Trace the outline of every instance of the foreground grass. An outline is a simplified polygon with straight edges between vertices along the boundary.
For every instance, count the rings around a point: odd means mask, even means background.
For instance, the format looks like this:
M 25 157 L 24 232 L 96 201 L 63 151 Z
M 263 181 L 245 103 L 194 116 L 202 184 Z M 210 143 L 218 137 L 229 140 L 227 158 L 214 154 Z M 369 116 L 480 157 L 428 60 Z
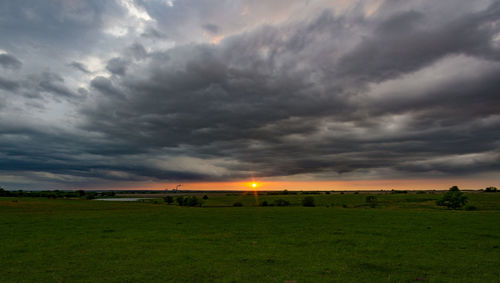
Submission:
M 170 281 L 183 282 L 319 282 L 344 281 L 353 282 L 395 281 L 466 282 L 498 282 L 500 272 L 497 265 L 500 259 L 500 214 L 497 196 L 475 196 L 477 207 L 486 207 L 477 211 L 452 211 L 426 207 L 429 200 L 389 202 L 390 198 L 424 198 L 419 195 L 379 197 L 382 203 L 379 208 L 344 208 L 340 206 L 307 208 L 303 207 L 261 207 L 193 208 L 144 203 L 113 203 L 93 201 L 0 198 L 0 282 L 160 282 Z M 325 196 L 316 197 L 320 203 L 345 202 L 354 207 L 358 200 L 353 196 Z M 406 206 L 421 202 L 421 207 L 398 208 L 394 203 L 402 203 Z M 246 202 L 248 197 L 234 196 L 231 202 L 238 199 Z

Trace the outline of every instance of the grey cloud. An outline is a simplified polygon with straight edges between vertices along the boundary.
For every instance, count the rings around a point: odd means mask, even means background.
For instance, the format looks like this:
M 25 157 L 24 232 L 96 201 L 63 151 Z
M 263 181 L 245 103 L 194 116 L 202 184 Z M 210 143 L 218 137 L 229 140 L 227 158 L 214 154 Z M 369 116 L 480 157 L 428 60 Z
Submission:
M 488 116 L 488 105 L 495 105 L 497 99 L 486 91 L 499 88 L 488 76 L 464 89 L 450 84 L 421 100 L 414 101 L 401 99 L 406 105 L 394 103 L 380 104 L 375 106 L 349 103 L 348 94 L 367 90 L 358 86 L 371 82 L 379 82 L 417 70 L 449 55 L 462 52 L 481 57 L 493 35 L 492 31 L 478 28 L 491 19 L 485 11 L 468 15 L 445 25 L 420 30 L 420 23 L 426 17 L 418 12 L 397 14 L 378 24 L 372 37 L 361 41 L 354 50 L 342 53 L 333 41 L 335 31 L 345 36 L 342 30 L 346 20 L 324 13 L 316 20 L 290 33 L 285 40 L 276 39 L 283 29 L 266 27 L 245 35 L 232 37 L 219 47 L 203 46 L 187 46 L 171 50 L 164 55 L 167 60 L 152 60 L 145 69 L 150 73 L 140 78 L 130 75 L 121 81 L 130 99 L 118 104 L 103 104 L 98 108 L 86 112 L 90 119 L 86 128 L 111 133 L 114 138 L 129 139 L 130 144 L 142 144 L 152 148 L 188 146 L 194 156 L 215 157 L 230 157 L 256 168 L 256 176 L 284 176 L 297 174 L 334 172 L 344 174 L 362 169 L 393 167 L 405 171 L 410 167 L 397 166 L 407 161 L 407 151 L 413 151 L 413 160 L 424 158 L 431 148 L 436 148 L 432 154 L 462 154 L 494 148 L 493 144 L 469 137 L 470 147 L 459 146 L 463 137 L 455 132 L 455 126 L 461 123 L 460 116 L 453 117 L 454 110 L 471 104 L 476 98 L 470 94 L 480 92 L 485 103 L 477 104 L 476 118 Z M 380 136 L 388 116 L 423 111 L 412 115 L 414 122 L 405 126 L 398 135 Z M 320 125 L 325 119 L 351 124 L 337 129 L 323 129 Z M 324 58 L 336 51 L 338 60 L 326 61 L 323 69 L 315 69 L 316 57 Z M 430 111 L 435 123 L 449 123 L 435 130 L 425 131 L 418 127 L 428 127 L 427 116 Z M 446 101 L 456 95 L 462 91 L 461 99 L 444 106 L 438 106 L 439 101 Z M 141 133 L 130 138 L 126 129 L 139 128 Z M 483 33 L 469 36 L 464 30 L 466 26 Z M 474 129 L 472 125 L 469 131 L 484 132 L 484 126 Z M 446 137 L 447 144 L 440 147 L 438 141 Z M 357 130 L 368 133 L 364 136 L 355 135 Z M 316 41 L 331 36 L 332 41 Z M 348 84 L 342 81 L 346 76 L 352 81 Z M 322 50 L 312 49 L 323 44 Z M 441 37 L 450 42 L 441 41 Z
M 0 78 L 0 88 L 5 90 L 12 91 L 13 91 L 19 88 L 20 86 L 20 84 L 18 82 L 1 77 Z
M 452 54 L 469 54 L 475 56 L 497 56 L 495 51 L 491 49 L 491 41 L 494 35 L 500 31 L 496 26 L 487 24 L 494 20 L 494 15 L 498 17 L 500 13 L 500 5 L 494 4 L 485 11 L 474 14 L 469 14 L 444 25 L 431 29 L 425 26 L 419 27 L 419 22 L 424 22 L 426 18 L 423 14 L 413 11 L 403 13 L 394 16 L 379 25 L 372 36 L 365 39 L 350 52 L 343 57 L 339 63 L 339 69 L 335 71 L 341 78 L 346 77 L 350 79 L 354 76 L 363 81 L 381 81 L 395 77 L 405 73 L 414 71 L 427 65 L 444 56 Z
M 211 24 L 206 24 L 202 26 L 205 30 L 213 34 L 215 34 L 219 33 L 219 27 L 217 25 Z
M 90 74 L 90 72 L 86 66 L 82 63 L 74 61 L 69 64 L 69 65 L 74 68 L 78 70 L 87 74 Z
M 129 47 L 128 50 L 131 54 L 131 55 L 134 59 L 139 60 L 145 59 L 148 55 L 148 53 L 142 44 L 136 42 Z
M 168 37 L 163 33 L 156 29 L 152 27 L 148 27 L 141 35 L 142 37 L 156 39 L 164 39 Z
M 126 70 L 128 65 L 128 62 L 120 58 L 113 58 L 108 61 L 108 63 L 106 67 L 107 70 L 116 75 L 125 75 Z
M 53 73 L 49 71 L 46 71 L 36 76 L 32 77 L 33 79 L 38 80 L 38 90 L 46 92 L 60 96 L 70 98 L 76 98 L 79 96 L 71 90 L 64 84 L 64 80 L 59 74 Z
M 177 1 L 172 8 L 161 2 L 137 2 L 156 20 L 146 26 L 140 38 L 115 39 L 121 53 L 105 63 L 111 77 L 97 76 L 86 87 L 84 80 L 66 79 L 52 71 L 18 81 L 0 77 L 1 91 L 34 90 L 67 97 L 76 93 L 86 100 L 74 105 L 77 119 L 63 128 L 24 126 L 21 121 L 2 122 L 0 134 L 0 170 L 12 172 L 47 172 L 61 175 L 65 185 L 95 183 L 188 180 L 229 180 L 254 177 L 284 177 L 306 175 L 316 178 L 385 178 L 447 176 L 498 171 L 499 131 L 498 98 L 500 67 L 496 37 L 499 31 L 496 22 L 500 13 L 498 4 L 488 5 L 443 0 L 439 5 L 434 1 L 413 3 L 388 1 L 371 15 L 366 15 L 361 4 L 341 15 L 326 9 L 310 17 L 275 24 L 271 21 L 225 37 L 219 44 L 186 43 L 191 35 L 185 31 L 216 33 L 239 30 L 229 26 L 233 19 L 214 20 L 218 7 L 210 2 Z M 207 170 L 187 170 L 174 163 L 182 157 L 205 162 L 200 167 L 221 169 L 216 175 Z M 198 9 L 208 8 L 209 17 L 188 21 Z M 87 68 L 70 58 L 71 66 L 85 73 Z M 165 34 L 176 41 L 175 46 L 164 45 Z M 233 10 L 240 12 L 246 2 L 238 2 Z M 78 85 L 70 87 L 66 83 L 73 80 L 80 81 Z
M 0 54 L 0 65 L 5 68 L 10 69 L 20 69 L 22 65 L 22 63 L 20 60 L 13 56 L 9 54 Z
M 91 81 L 91 86 L 96 89 L 102 93 L 106 95 L 109 95 L 117 97 L 122 97 L 123 95 L 120 91 L 120 90 L 115 87 L 110 80 L 101 76 L 98 76 Z

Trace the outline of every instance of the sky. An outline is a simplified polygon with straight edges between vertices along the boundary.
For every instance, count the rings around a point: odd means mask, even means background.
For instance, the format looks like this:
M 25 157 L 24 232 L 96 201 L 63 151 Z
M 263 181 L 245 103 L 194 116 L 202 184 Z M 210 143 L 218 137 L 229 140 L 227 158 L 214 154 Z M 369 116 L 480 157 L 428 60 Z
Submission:
M 9 189 L 170 189 L 181 183 L 185 189 L 244 189 L 250 180 L 258 181 L 262 189 L 446 189 L 454 184 L 474 189 L 500 185 L 500 2 L 489 0 L 414 0 L 323 1 L 177 0 L 148 0 L 84 1 L 69 0 L 23 1 L 0 1 L 0 186 Z

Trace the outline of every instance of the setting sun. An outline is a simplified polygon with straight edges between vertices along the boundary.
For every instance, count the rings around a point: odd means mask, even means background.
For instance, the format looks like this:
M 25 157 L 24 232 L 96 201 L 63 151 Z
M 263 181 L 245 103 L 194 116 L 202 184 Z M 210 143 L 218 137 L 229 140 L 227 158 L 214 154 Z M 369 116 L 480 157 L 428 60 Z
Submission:
M 256 183 L 252 183 L 252 187 L 255 188 L 257 187 L 257 184 Z

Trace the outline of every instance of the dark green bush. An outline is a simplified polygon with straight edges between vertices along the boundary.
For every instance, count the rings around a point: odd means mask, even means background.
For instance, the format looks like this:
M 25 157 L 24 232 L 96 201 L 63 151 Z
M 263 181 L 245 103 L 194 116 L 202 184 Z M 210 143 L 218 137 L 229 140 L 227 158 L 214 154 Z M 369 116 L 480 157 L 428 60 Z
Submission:
M 173 197 L 171 196 L 167 196 L 163 198 L 166 203 L 168 204 L 172 204 L 174 201 Z
M 261 204 L 261 206 L 268 206 L 269 205 L 267 201 L 263 201 Z
M 461 192 L 457 186 L 454 186 L 449 189 L 449 191 L 444 194 L 442 198 L 436 201 L 436 204 L 440 206 L 445 206 L 450 209 L 457 209 L 461 208 L 465 205 L 467 201 L 467 197 Z
M 87 193 L 85 196 L 85 197 L 87 200 L 91 200 L 96 198 L 95 193 L 91 192 L 92 193 Z
M 183 196 L 178 196 L 176 199 L 176 201 L 180 207 L 181 206 L 184 204 L 184 198 Z
M 185 197 L 184 200 L 183 205 L 186 206 L 201 206 L 202 204 L 201 200 L 195 196 Z
M 240 202 L 236 202 L 232 204 L 234 205 L 232 206 L 237 207 L 241 207 L 244 205 Z
M 289 206 L 290 204 L 290 202 L 286 200 L 280 199 L 278 199 L 274 201 L 274 204 L 277 206 Z
M 370 195 L 366 197 L 366 202 L 369 206 L 373 208 L 376 207 L 377 203 L 377 198 L 374 196 Z

